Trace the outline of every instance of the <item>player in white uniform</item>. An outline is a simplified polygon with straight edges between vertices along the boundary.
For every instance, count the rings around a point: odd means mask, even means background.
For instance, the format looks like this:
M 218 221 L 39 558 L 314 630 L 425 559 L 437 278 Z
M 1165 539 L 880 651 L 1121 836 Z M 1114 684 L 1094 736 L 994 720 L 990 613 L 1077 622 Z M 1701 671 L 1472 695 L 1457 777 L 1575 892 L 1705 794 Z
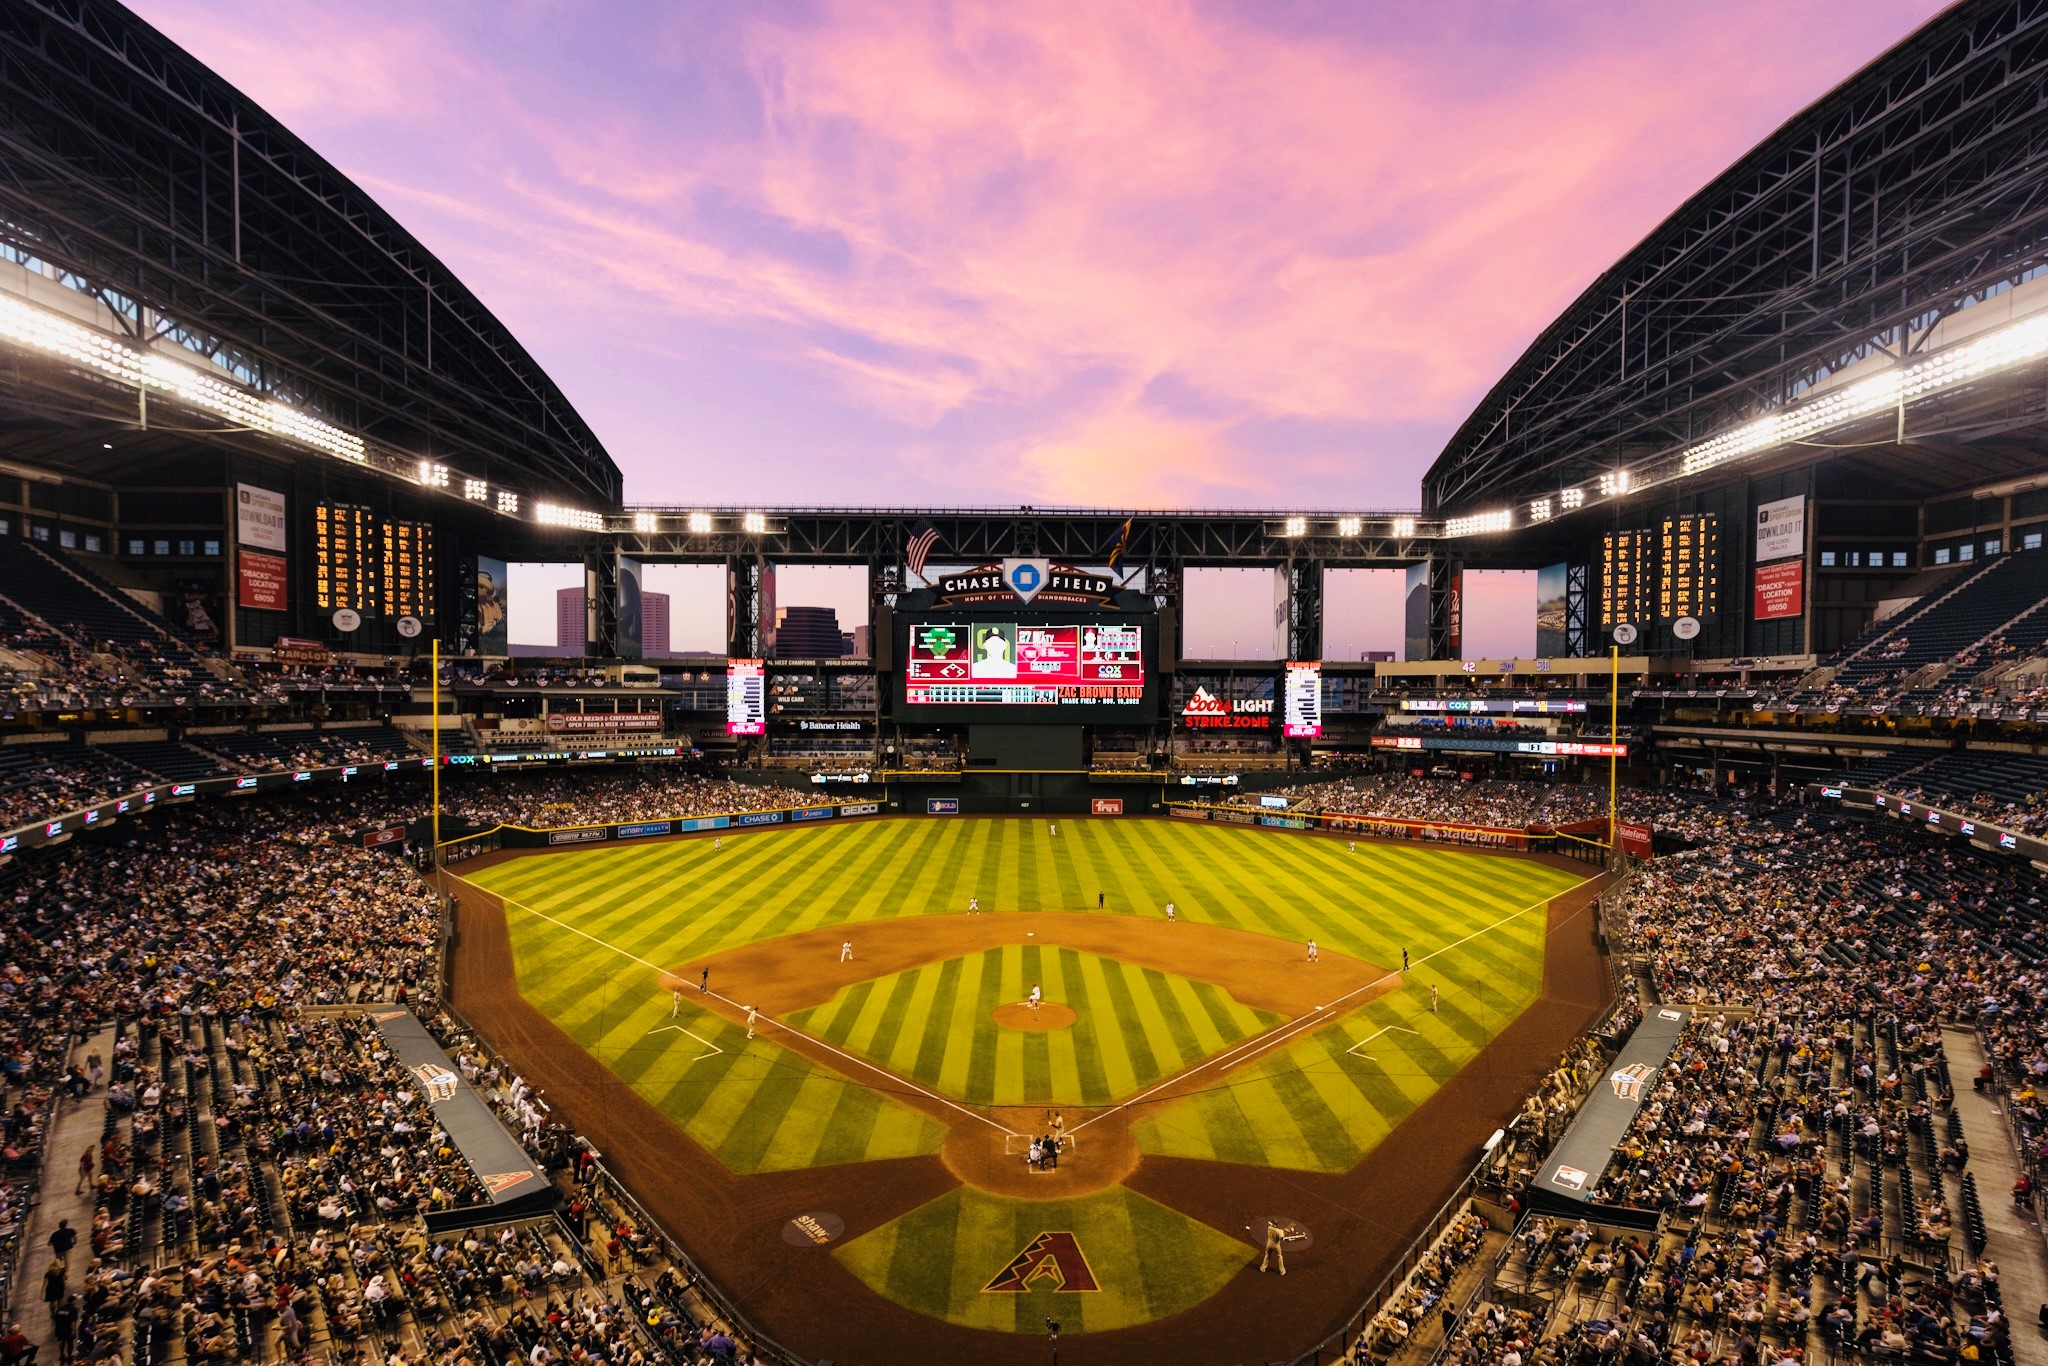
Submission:
M 752 1039 L 755 1035 L 755 1028 L 758 1012 L 756 1006 L 750 1005 L 746 1009 L 747 1038 Z
M 1170 924 L 1175 921 L 1176 915 L 1176 908 L 1174 902 L 1170 901 L 1166 903 L 1165 912 L 1166 918 Z
M 978 896 L 971 896 L 968 909 L 970 913 L 979 913 L 980 908 L 979 905 Z
M 850 960 L 853 955 L 853 947 L 850 941 L 843 941 L 841 953 L 839 961 L 843 963 Z
M 1037 983 L 1032 985 L 1029 995 L 1029 1004 L 1035 1016 L 1038 1011 L 1042 998 L 1041 988 Z
M 1316 941 L 1312 938 L 1307 941 L 1306 948 L 1308 962 L 1319 962 L 1319 949 Z

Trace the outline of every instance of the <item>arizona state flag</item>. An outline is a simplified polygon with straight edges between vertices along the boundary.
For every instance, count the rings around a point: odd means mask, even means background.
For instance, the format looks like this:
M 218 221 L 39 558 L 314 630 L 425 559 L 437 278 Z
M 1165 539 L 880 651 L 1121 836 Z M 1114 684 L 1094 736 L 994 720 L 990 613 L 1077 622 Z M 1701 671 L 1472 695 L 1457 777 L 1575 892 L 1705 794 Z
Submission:
M 1127 517 L 1122 526 L 1117 540 L 1108 557 L 1107 564 L 1110 569 L 1115 569 L 1129 545 L 1133 529 L 1134 517 Z

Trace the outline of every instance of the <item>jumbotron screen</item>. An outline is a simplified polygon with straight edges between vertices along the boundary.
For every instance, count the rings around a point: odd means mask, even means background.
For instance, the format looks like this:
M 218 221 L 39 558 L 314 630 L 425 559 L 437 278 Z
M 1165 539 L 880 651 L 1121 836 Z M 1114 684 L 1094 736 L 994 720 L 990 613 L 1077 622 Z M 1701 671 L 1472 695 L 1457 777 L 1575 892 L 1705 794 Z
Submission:
M 906 634 L 903 703 L 910 708 L 986 708 L 1022 717 L 1057 713 L 1070 720 L 1087 713 L 1104 720 L 1137 719 L 1147 707 L 1147 642 L 1144 622 L 1101 620 L 1042 621 L 980 618 L 910 621 Z

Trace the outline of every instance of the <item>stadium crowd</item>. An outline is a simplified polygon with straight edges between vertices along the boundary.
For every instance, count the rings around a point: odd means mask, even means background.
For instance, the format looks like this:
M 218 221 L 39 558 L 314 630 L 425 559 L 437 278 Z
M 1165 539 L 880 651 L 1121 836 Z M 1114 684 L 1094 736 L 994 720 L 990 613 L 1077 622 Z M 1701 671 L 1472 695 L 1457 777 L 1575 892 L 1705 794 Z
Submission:
M 1284 797 L 1295 810 L 1390 820 L 1432 821 L 1517 828 L 1571 823 L 1605 814 L 1605 792 L 1574 785 L 1495 779 L 1417 778 L 1405 772 L 1370 773 L 1233 795 L 1229 804 L 1259 806 L 1263 797 Z
M 811 801 L 809 796 L 786 787 L 757 785 L 715 776 L 695 768 L 666 765 L 637 765 L 622 769 L 551 771 L 542 775 L 493 773 L 470 782 L 443 786 L 444 821 L 450 816 L 477 826 L 516 825 L 530 828 L 641 821 L 750 811 Z

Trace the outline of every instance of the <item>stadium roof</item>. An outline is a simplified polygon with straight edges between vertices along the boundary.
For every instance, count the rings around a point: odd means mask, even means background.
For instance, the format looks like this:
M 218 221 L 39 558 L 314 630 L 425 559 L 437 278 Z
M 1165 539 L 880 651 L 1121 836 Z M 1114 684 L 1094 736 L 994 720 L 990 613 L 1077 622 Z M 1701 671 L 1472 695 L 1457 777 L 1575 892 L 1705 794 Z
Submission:
M 1962 0 L 1802 112 L 1686 203 L 1588 288 L 1527 350 L 1458 430 L 1423 480 L 1425 513 L 1473 513 L 1579 489 L 1591 506 L 1602 474 L 1627 467 L 1679 479 L 1721 462 L 1698 457 L 1702 443 L 1880 370 L 1897 370 L 1970 334 L 1979 321 L 2047 299 L 2048 177 L 2048 0 Z M 1761 440 L 1742 447 L 1743 466 L 1818 458 L 1821 445 L 1854 445 L 1871 467 L 1930 493 L 2041 466 L 2042 455 L 2020 439 L 2048 422 L 2042 389 L 1993 381 L 1859 410 L 1861 428 L 1817 434 L 1809 444 Z
M 249 441 L 312 416 L 333 429 L 309 444 L 358 438 L 394 473 L 425 460 L 488 486 L 613 508 L 621 495 L 620 471 L 564 396 L 501 322 L 367 194 L 235 89 L 112 0 L 11 0 L 0 8 L 0 276 L 0 301 L 22 314 L 24 292 L 72 291 L 74 322 L 110 328 L 128 358 L 176 357 L 225 386 L 206 430 L 222 442 L 289 451 L 293 443 Z M 108 383 L 109 370 L 63 363 L 60 347 L 52 364 L 9 367 L 1 428 L 17 458 L 60 457 L 88 477 L 106 478 L 166 447 L 153 437 L 100 446 L 107 423 L 138 426 L 136 386 Z M 250 399 L 255 417 L 237 423 L 231 408 Z

